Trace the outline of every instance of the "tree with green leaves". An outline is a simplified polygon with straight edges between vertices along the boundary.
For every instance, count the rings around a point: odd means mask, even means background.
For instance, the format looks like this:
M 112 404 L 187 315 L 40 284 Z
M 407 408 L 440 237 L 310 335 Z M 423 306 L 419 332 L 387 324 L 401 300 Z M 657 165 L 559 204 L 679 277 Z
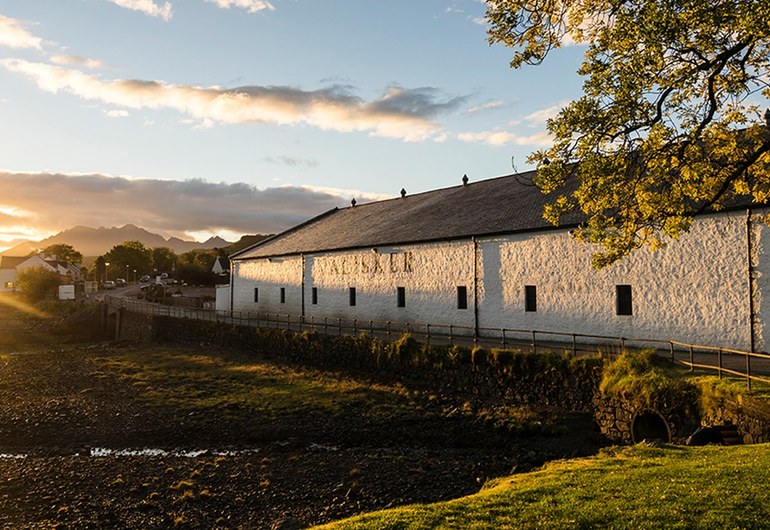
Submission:
M 170 272 L 175 270 L 177 257 L 175 253 L 172 249 L 165 247 L 156 247 L 151 250 L 152 254 L 152 258 L 153 268 L 159 271 Z
M 35 302 L 43 300 L 47 298 L 52 298 L 57 296 L 57 289 L 59 285 L 63 284 L 64 280 L 59 274 L 43 266 L 33 266 L 23 268 L 17 271 L 15 285 L 20 292 L 27 300 Z
M 106 273 L 110 275 L 113 279 L 125 275 L 127 270 L 133 271 L 135 269 L 138 274 L 144 274 L 152 270 L 152 251 L 148 249 L 139 241 L 127 241 L 119 245 L 114 246 L 109 252 L 104 255 L 104 261 Z
M 647 244 L 655 249 L 690 228 L 694 214 L 723 209 L 740 198 L 763 203 L 770 201 L 770 110 L 766 110 L 770 96 L 770 3 L 766 0 L 486 0 L 490 43 L 501 43 L 513 49 L 512 68 L 541 64 L 553 50 L 570 42 L 588 46 L 578 73 L 585 78 L 582 97 L 568 104 L 547 126 L 554 139 L 553 146 L 533 153 L 529 160 L 537 165 L 535 183 L 543 192 L 554 194 L 543 216 L 557 225 L 568 212 L 581 211 L 585 220 L 574 233 L 578 239 L 600 245 L 603 250 L 594 256 L 594 266 L 605 266 Z
M 55 256 L 57 260 L 71 264 L 77 265 L 81 265 L 83 261 L 83 255 L 72 247 L 71 245 L 65 244 L 54 244 L 48 246 L 43 249 L 43 253 L 47 256 L 51 257 Z

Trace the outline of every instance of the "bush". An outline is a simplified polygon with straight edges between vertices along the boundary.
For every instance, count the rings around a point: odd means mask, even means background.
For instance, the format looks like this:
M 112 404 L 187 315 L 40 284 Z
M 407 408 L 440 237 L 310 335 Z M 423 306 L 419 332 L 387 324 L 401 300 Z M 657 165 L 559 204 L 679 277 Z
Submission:
M 654 408 L 656 404 L 697 403 L 698 388 L 679 377 L 672 376 L 659 366 L 664 361 L 658 357 L 653 350 L 643 350 L 639 352 L 626 352 L 605 367 L 599 391 L 606 396 L 616 396 L 632 400 Z
M 34 266 L 18 270 L 16 280 L 16 285 L 23 297 L 32 302 L 36 302 L 41 301 L 47 298 L 56 298 L 58 294 L 57 290 L 59 285 L 63 283 L 62 277 L 57 273 L 49 270 L 41 266 Z

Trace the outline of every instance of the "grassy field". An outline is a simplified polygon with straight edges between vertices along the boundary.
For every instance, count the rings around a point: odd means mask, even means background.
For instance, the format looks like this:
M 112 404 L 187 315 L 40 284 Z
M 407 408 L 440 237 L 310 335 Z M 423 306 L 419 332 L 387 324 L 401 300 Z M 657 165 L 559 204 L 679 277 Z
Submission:
M 671 528 L 734 529 L 761 529 L 770 527 L 770 449 L 765 445 L 693 448 L 672 446 L 654 447 L 640 446 L 605 449 L 596 457 L 549 463 L 541 470 L 497 480 L 488 484 L 480 493 L 456 500 L 428 505 L 415 505 L 365 515 L 319 527 L 328 530 L 357 529 L 428 529 L 432 528 L 494 529 L 583 529 L 604 528 L 638 530 Z

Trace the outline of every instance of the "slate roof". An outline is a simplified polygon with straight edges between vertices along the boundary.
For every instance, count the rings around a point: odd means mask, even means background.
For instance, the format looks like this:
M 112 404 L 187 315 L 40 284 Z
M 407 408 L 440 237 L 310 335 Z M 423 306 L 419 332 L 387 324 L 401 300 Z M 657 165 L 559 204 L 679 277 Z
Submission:
M 17 266 L 30 258 L 30 256 L 19 257 L 11 256 L 0 256 L 0 269 L 15 269 Z
M 550 229 L 555 227 L 542 218 L 543 207 L 550 199 L 529 182 L 536 172 L 505 176 L 417 194 L 332 210 L 231 256 L 235 260 L 327 251 L 469 238 L 473 236 L 484 236 Z M 577 225 L 581 214 L 573 214 L 563 220 L 562 227 Z

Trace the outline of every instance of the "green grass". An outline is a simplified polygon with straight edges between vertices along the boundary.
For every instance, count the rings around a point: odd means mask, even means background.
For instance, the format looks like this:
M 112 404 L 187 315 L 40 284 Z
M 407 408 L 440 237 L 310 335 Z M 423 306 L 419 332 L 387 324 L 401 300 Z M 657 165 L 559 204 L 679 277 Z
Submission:
M 640 445 L 626 448 L 611 448 L 594 457 L 550 463 L 538 471 L 500 479 L 489 484 L 478 494 L 455 500 L 428 505 L 414 505 L 360 516 L 320 527 L 326 529 L 419 529 L 442 528 L 483 529 L 583 529 L 604 528 L 641 530 L 671 528 L 727 529 L 738 528 L 751 529 L 768 528 L 770 516 L 770 447 L 764 445 L 694 448 L 667 446 L 657 448 Z
M 225 414 L 229 411 L 246 410 L 257 412 L 267 418 L 281 418 L 292 415 L 314 413 L 333 415 L 346 414 L 359 414 L 371 417 L 407 414 L 416 408 L 415 395 L 399 384 L 384 385 L 342 376 L 333 372 L 325 372 L 278 365 L 248 355 L 220 352 L 196 352 L 183 348 L 152 348 L 135 350 L 99 359 L 100 371 L 96 376 L 117 376 L 140 391 L 140 397 L 151 404 L 173 407 L 182 412 L 201 410 L 218 410 Z

